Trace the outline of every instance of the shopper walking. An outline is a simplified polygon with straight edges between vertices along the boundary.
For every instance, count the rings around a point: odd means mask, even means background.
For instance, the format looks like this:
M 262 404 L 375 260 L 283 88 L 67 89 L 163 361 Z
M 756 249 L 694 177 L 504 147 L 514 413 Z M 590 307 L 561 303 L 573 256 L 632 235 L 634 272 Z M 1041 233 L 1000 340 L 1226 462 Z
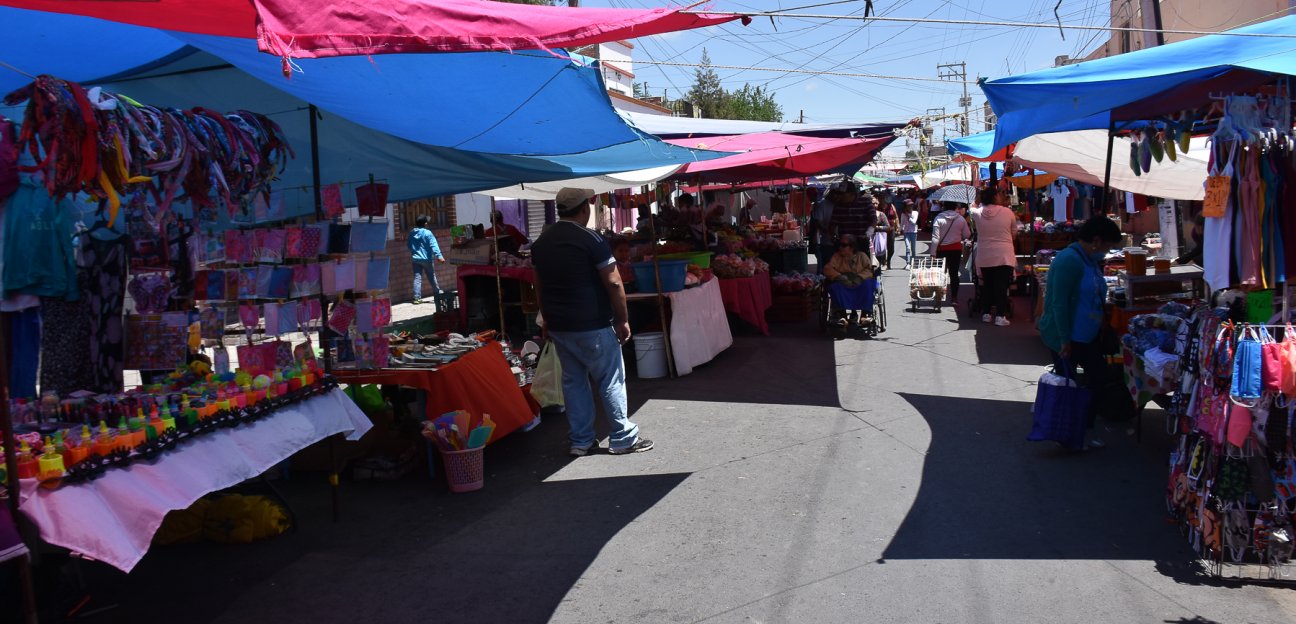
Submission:
M 1013 212 L 1005 206 L 1007 199 L 1005 192 L 992 187 L 981 190 L 979 196 L 980 206 L 971 210 L 972 217 L 976 224 L 976 249 L 974 267 L 979 273 L 981 282 L 982 321 L 1000 326 L 1007 326 L 1011 323 L 1007 319 L 1010 303 L 1008 292 L 1015 272 L 1016 260 L 1014 241 L 1016 229 L 1016 218 Z
M 1077 365 L 1085 371 L 1084 385 L 1092 392 L 1104 387 L 1111 373 L 1097 340 L 1104 317 L 1104 306 L 1107 289 L 1102 267 L 1104 255 L 1122 241 L 1120 226 L 1104 215 L 1098 215 L 1084 222 L 1077 233 L 1077 241 L 1058 253 L 1049 266 L 1043 312 L 1037 325 L 1044 343 L 1052 353 L 1055 370 L 1058 374 L 1074 376 Z M 1094 414 L 1092 406 L 1089 417 L 1092 428 Z M 1101 446 L 1101 441 L 1090 441 L 1090 446 Z
M 620 454 L 646 451 L 653 448 L 653 441 L 640 437 L 638 427 L 629 420 L 625 381 L 625 367 L 621 347 L 631 336 L 624 288 L 609 245 L 600 235 L 584 226 L 590 216 L 589 198 L 595 193 L 584 189 L 562 188 L 556 196 L 558 221 L 536 240 L 531 250 L 542 314 L 548 336 L 556 348 L 561 366 L 565 406 L 570 428 L 570 455 L 578 457 L 586 455 L 596 446 L 594 394 L 598 396 L 610 425 L 609 453 Z
M 808 228 L 811 246 L 816 258 L 817 272 L 822 275 L 827 264 L 834 253 L 836 242 L 832 234 L 832 222 L 833 214 L 836 204 L 839 200 L 837 189 L 829 189 L 823 198 L 814 204 Z
M 885 253 L 878 253 L 885 258 L 878 258 L 887 269 L 891 269 L 892 259 L 895 252 L 896 231 L 899 221 L 897 206 L 895 205 L 898 199 L 888 190 L 880 205 L 882 215 L 879 215 L 879 224 L 884 214 L 889 225 L 885 231 Z
M 436 263 L 444 263 L 445 259 L 440 249 L 434 233 L 427 227 L 429 223 L 429 216 L 420 216 L 416 219 L 415 227 L 409 234 L 407 238 L 407 247 L 411 253 L 413 273 L 413 304 L 422 304 L 423 277 L 427 278 L 434 301 L 436 296 L 442 292 L 437 279 L 435 268 Z
M 899 212 L 899 220 L 901 232 L 905 243 L 905 268 L 909 268 L 917 254 L 917 237 L 919 213 L 914 207 L 913 199 L 906 199 Z
M 963 253 L 967 242 L 971 237 L 971 230 L 965 218 L 966 205 L 952 202 L 944 202 L 942 212 L 937 216 L 932 225 L 931 254 L 936 257 L 944 259 L 949 276 L 949 285 L 947 289 L 947 302 L 952 305 L 957 304 Z

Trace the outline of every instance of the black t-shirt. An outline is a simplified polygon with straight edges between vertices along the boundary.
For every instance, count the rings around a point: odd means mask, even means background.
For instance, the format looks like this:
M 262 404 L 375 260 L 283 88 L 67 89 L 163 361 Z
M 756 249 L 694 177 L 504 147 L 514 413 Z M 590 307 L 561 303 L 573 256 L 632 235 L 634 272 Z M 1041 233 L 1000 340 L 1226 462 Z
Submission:
M 609 246 L 603 238 L 594 231 L 569 221 L 559 221 L 547 229 L 533 244 L 531 249 L 536 278 L 541 286 L 542 305 L 546 327 L 554 331 L 588 331 L 611 327 L 613 322 L 613 313 L 610 299 L 600 274 L 603 269 L 615 263 Z

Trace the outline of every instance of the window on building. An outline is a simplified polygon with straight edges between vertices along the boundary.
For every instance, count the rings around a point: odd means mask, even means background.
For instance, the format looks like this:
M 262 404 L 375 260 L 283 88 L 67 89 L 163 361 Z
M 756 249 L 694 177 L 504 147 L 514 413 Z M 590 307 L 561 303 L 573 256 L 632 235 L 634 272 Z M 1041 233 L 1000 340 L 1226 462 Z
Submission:
M 1126 53 L 1132 51 L 1131 37 L 1132 33 L 1128 30 L 1122 30 L 1120 33 L 1120 53 Z M 1120 24 L 1121 28 L 1127 29 L 1131 27 L 1131 24 L 1128 20 Z
M 398 230 L 398 235 L 403 238 L 412 230 L 418 217 L 423 216 L 429 217 L 431 229 L 441 229 L 450 227 L 454 225 L 454 202 L 453 197 L 442 196 L 397 203 L 395 211 L 395 225 Z

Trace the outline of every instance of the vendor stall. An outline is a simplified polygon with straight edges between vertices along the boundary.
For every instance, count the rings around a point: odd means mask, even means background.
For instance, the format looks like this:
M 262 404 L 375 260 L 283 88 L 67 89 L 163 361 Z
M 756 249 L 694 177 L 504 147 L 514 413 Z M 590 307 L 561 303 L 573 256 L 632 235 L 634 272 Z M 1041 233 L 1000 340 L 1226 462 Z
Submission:
M 688 375 L 696 367 L 709 362 L 734 343 L 728 322 L 718 280 L 711 279 L 695 287 L 665 294 L 669 305 L 668 330 L 676 375 Z M 632 305 L 653 305 L 657 296 L 650 293 L 631 294 L 627 298 Z
M 333 389 L 329 393 L 277 409 L 270 415 L 247 426 L 222 429 L 187 442 L 173 452 L 164 453 L 154 461 L 133 463 L 128 469 L 109 470 L 96 480 L 52 489 L 39 486 L 36 479 L 22 479 L 20 509 L 35 524 L 43 540 L 129 572 L 148 551 L 154 535 L 168 511 L 187 508 L 200 497 L 256 477 L 299 450 L 335 434 L 343 434 L 349 440 L 359 440 L 372 426 L 369 420 L 341 390 Z
M 496 427 L 488 442 L 494 442 L 532 422 L 539 412 L 529 401 L 506 360 L 500 343 L 492 341 L 444 365 L 418 368 L 386 368 L 379 370 L 338 370 L 335 374 L 339 380 L 353 384 L 397 385 L 426 391 L 425 415 L 430 420 L 448 412 L 463 410 L 476 414 L 489 414 L 496 423 Z
M 717 278 L 726 311 L 732 313 L 767 335 L 769 330 L 765 315 L 772 305 L 772 296 L 769 272 L 762 272 L 749 277 Z

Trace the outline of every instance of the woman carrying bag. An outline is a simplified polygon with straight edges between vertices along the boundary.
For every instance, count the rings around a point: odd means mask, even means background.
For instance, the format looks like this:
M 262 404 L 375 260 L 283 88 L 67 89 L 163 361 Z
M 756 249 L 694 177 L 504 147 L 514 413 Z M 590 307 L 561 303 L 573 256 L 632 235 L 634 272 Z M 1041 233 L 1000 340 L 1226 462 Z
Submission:
M 1041 337 L 1053 356 L 1054 373 L 1074 379 L 1077 366 L 1085 371 L 1084 387 L 1091 393 L 1105 385 L 1109 370 L 1097 338 L 1104 320 L 1104 304 L 1107 290 L 1102 267 L 1105 254 L 1120 244 L 1122 236 L 1119 226 L 1103 214 L 1084 221 L 1077 234 L 1077 241 L 1059 252 L 1049 267 L 1043 313 L 1038 322 Z M 1086 420 L 1089 427 L 1093 425 L 1094 415 L 1091 401 Z M 1102 442 L 1096 439 L 1089 442 L 1090 447 L 1102 447 Z

